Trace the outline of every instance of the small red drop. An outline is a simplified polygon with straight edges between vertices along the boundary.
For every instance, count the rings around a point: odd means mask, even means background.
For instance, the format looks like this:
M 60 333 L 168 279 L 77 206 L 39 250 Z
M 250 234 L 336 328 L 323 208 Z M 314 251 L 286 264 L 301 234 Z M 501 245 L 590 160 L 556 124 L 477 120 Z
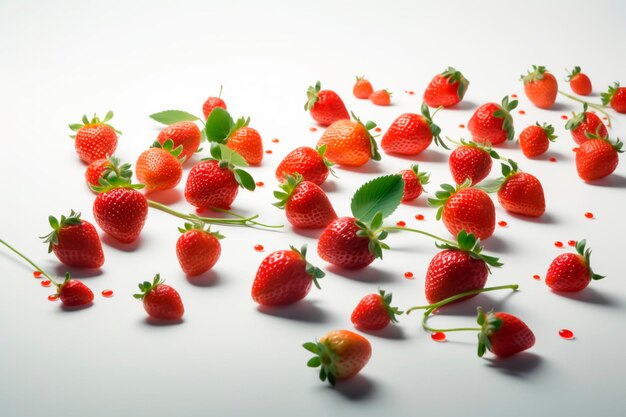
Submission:
M 415 94 L 414 91 L 409 91 L 408 94 L 410 95 L 414 95 Z
M 264 186 L 264 182 L 260 181 L 258 181 L 257 183 L 256 181 L 256 186 L 261 187 L 262 187 Z
M 113 295 L 113 291 L 109 289 L 106 289 L 101 292 L 101 293 L 103 297 L 112 297 Z
M 312 132 L 316 132 L 317 130 L 317 128 L 315 127 L 311 127 L 308 129 Z
M 554 243 L 554 247 L 555 246 L 559 248 L 562 248 L 564 246 L 563 242 L 559 241 L 557 241 Z
M 561 119 L 566 120 L 568 119 L 568 116 L 567 115 L 563 115 L 562 114 Z
M 57 301 L 58 297 L 55 295 L 49 295 L 48 298 L 48 300 L 53 302 L 56 301 Z
M 399 221 L 395 224 L 399 227 L 405 227 L 406 225 L 407 224 L 403 221 L 401 220 Z
M 536 280 L 540 280 L 541 279 L 540 275 L 536 274 L 534 276 L 533 274 L 533 278 Z
M 458 127 L 461 128 L 465 128 L 465 125 L 463 124 L 459 124 Z
M 516 98 L 519 97 L 515 94 L 512 94 L 511 96 L 512 98 Z
M 273 151 L 269 149 L 264 152 L 267 154 L 272 154 L 273 152 Z
M 507 227 L 508 225 L 509 224 L 505 221 L 500 221 L 499 220 L 498 225 L 502 227 Z
M 550 157 L 549 160 L 551 162 L 555 162 L 558 160 L 554 157 Z
M 591 219 L 595 218 L 594 217 L 594 214 L 591 212 L 587 212 L 584 214 L 586 218 Z
M 569 246 L 574 247 L 575 247 L 577 242 L 574 240 L 569 240 L 568 243 Z
M 519 110 L 518 112 L 520 115 L 524 115 L 527 113 L 523 110 Z
M 446 336 L 445 333 L 441 332 L 435 332 L 431 334 L 431 339 L 437 342 L 443 342 L 446 340 Z
M 264 246 L 259 244 L 258 244 L 254 246 L 254 250 L 258 252 L 260 252 L 264 250 Z
M 420 221 L 424 220 L 424 216 L 421 214 L 417 214 L 416 216 L 415 214 L 415 219 L 420 220 Z
M 35 270 L 37 271 L 33 271 L 33 277 L 36 278 L 40 278 L 42 275 L 41 271 Z
M 571 330 L 567 329 L 563 329 L 559 330 L 559 336 L 565 339 L 567 339 L 569 340 L 574 338 L 574 334 Z
M 49 280 L 43 280 L 45 281 L 41 281 L 41 286 L 45 287 L 49 287 L 51 285 L 51 281 Z
M 274 143 L 278 143 L 279 141 L 279 139 L 277 138 L 273 138 L 271 141 Z
M 411 272 L 405 272 L 404 275 L 405 278 L 408 279 L 412 279 L 414 278 L 414 274 Z
M 605 116 L 603 116 L 602 118 L 603 120 L 607 120 L 609 119 Z
M 377 132 L 381 132 L 382 129 L 380 127 L 376 127 L 374 130 Z

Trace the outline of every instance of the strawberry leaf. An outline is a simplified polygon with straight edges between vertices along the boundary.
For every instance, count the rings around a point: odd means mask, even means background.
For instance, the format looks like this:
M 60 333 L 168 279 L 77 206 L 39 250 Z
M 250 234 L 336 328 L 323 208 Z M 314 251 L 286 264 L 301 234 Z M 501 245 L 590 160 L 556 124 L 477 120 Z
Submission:
M 351 210 L 354 217 L 364 222 L 368 223 L 372 221 L 378 212 L 381 212 L 383 219 L 387 217 L 393 213 L 399 205 L 404 192 L 404 182 L 400 174 L 379 177 L 364 184 L 354 193 L 351 203 Z
M 250 174 L 245 171 L 241 169 L 233 169 L 233 173 L 238 184 L 242 187 L 250 191 L 255 190 L 256 186 L 255 182 L 253 178 Z
M 166 125 L 170 125 L 178 122 L 185 121 L 194 121 L 201 120 L 196 116 L 185 111 L 177 110 L 168 110 L 152 114 L 149 117 L 158 122 Z
M 235 123 L 229 113 L 225 110 L 219 107 L 213 109 L 206 122 L 205 131 L 207 139 L 211 142 L 224 143 L 231 133 Z

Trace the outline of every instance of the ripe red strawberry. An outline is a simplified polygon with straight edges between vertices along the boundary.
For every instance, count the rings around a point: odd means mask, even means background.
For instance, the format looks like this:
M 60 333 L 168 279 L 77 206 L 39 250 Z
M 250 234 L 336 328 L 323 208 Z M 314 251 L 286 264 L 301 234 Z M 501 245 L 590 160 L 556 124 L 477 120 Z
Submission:
M 381 147 L 387 153 L 406 155 L 417 155 L 426 149 L 434 139 L 436 144 L 447 148 L 440 138 L 441 129 L 433 121 L 434 112 L 431 117 L 430 111 L 427 106 L 423 103 L 421 107 L 422 115 L 411 113 L 406 113 L 399 116 L 394 121 L 386 132 L 381 141 Z
M 263 156 L 263 148 L 261 136 L 256 130 L 248 126 L 251 119 L 242 117 L 235 121 L 226 110 L 220 108 L 213 111 L 207 120 L 205 128 L 206 135 L 208 140 L 213 143 L 224 144 L 242 156 L 248 165 L 258 165 L 262 162 Z
M 573 92 L 580 95 L 586 96 L 592 93 L 592 85 L 590 80 L 588 76 L 581 72 L 581 68 L 579 66 L 575 66 L 573 71 L 569 72 L 566 81 L 568 81 Z
M 355 120 L 344 119 L 336 121 L 329 126 L 318 141 L 317 147 L 326 146 L 326 158 L 334 163 L 344 166 L 354 167 L 358 167 L 363 165 L 371 159 L 378 161 L 381 159 L 375 140 L 369 131 L 377 126 L 375 123 L 370 121 L 364 124 L 354 115 Z
M 435 108 L 440 106 L 445 107 L 451 107 L 459 103 L 463 98 L 469 85 L 469 81 L 465 78 L 461 72 L 452 67 L 448 67 L 442 73 L 435 76 L 431 81 L 425 90 L 423 98 L 425 103 L 429 106 Z
M 208 209 L 213 208 L 228 210 L 236 197 L 240 187 L 253 191 L 256 186 L 253 178 L 245 171 L 236 167 L 248 165 L 241 156 L 224 145 L 213 145 L 211 149 L 212 158 L 202 160 L 189 171 L 185 187 L 185 199 L 195 207 Z
M 622 147 L 623 143 L 618 139 L 614 144 L 606 137 L 597 137 L 592 134 L 590 139 L 584 142 L 577 148 L 575 159 L 577 171 L 580 178 L 586 181 L 601 179 L 609 175 L 615 171 L 619 162 L 618 154 L 623 152 Z
M 492 167 L 492 158 L 499 159 L 499 155 L 489 146 L 461 139 L 461 145 L 455 148 L 451 153 L 448 161 L 449 169 L 456 184 L 463 184 L 468 178 L 471 182 L 472 186 L 477 184 L 488 176 Z
M 356 333 L 346 330 L 331 331 L 327 333 L 315 343 L 309 342 L 303 344 L 303 348 L 316 355 L 308 361 L 307 366 L 314 368 L 321 366 L 319 376 L 322 381 L 328 380 L 331 385 L 335 385 L 337 380 L 344 380 L 355 376 L 368 362 L 371 356 L 371 346 L 368 340 Z
M 218 107 L 227 110 L 226 102 L 221 98 L 222 88 L 220 86 L 220 94 L 216 97 L 211 96 L 207 98 L 203 105 L 202 109 L 205 120 L 207 120 L 211 113 L 214 108 Z
M 49 222 L 54 231 L 45 236 L 41 237 L 45 243 L 49 243 L 48 248 L 48 252 L 54 252 L 60 262 L 71 267 L 86 268 L 98 268 L 102 266 L 105 260 L 100 239 L 94 226 L 87 221 L 80 218 L 80 213 L 76 213 L 72 210 L 69 217 L 62 215 L 60 220 L 53 216 L 49 216 Z
M 372 263 L 376 256 L 369 248 L 370 240 L 367 236 L 361 236 L 357 234 L 362 228 L 357 224 L 357 220 L 353 217 L 340 217 L 329 224 L 323 232 L 319 239 L 317 248 L 319 256 L 324 260 L 332 264 L 343 268 L 352 269 L 360 269 L 365 267 Z
M 573 113 L 573 117 L 566 122 L 565 128 L 571 131 L 572 137 L 577 144 L 581 144 L 589 139 L 589 135 L 594 134 L 600 137 L 606 137 L 608 133 L 606 127 L 600 118 L 595 113 L 587 111 L 588 105 L 585 102 L 582 113 Z
M 331 166 L 335 165 L 324 157 L 327 148 L 326 144 L 316 149 L 304 146 L 297 148 L 290 152 L 279 164 L 275 172 L 275 176 L 279 182 L 284 182 L 286 175 L 300 174 L 304 180 L 312 182 L 318 185 L 324 183 L 330 173 L 333 173 Z
M 519 105 L 517 100 L 509 101 L 509 97 L 507 96 L 502 99 L 501 105 L 494 103 L 488 103 L 481 106 L 474 112 L 468 123 L 468 129 L 472 135 L 473 140 L 478 143 L 489 144 L 495 145 L 514 138 L 514 133 L 513 120 L 510 112 Z
M 486 314 L 479 306 L 478 311 L 477 323 L 481 326 L 481 331 L 478 336 L 479 341 L 478 352 L 478 356 L 482 357 L 487 349 L 495 355 L 499 357 L 509 357 L 532 347 L 535 343 L 535 336 L 525 323 L 518 318 L 508 313 L 491 311 Z
M 163 145 L 170 138 L 173 142 L 173 148 L 178 148 L 178 146 L 182 146 L 183 150 L 180 156 L 185 158 L 185 161 L 189 161 L 192 156 L 199 148 L 201 141 L 201 132 L 197 125 L 191 121 L 182 121 L 180 122 L 174 123 L 164 128 L 158 135 L 157 140 Z
M 369 330 L 380 330 L 386 327 L 390 322 L 397 323 L 396 315 L 400 315 L 404 313 L 396 307 L 391 307 L 392 295 L 393 294 L 380 290 L 378 294 L 370 294 L 361 299 L 361 300 L 351 314 L 351 321 L 357 328 Z
M 429 204 L 435 207 L 439 207 L 436 215 L 437 220 L 442 219 L 444 224 L 449 232 L 456 236 L 463 229 L 482 240 L 489 238 L 493 233 L 495 229 L 495 207 L 491 199 L 486 192 L 478 188 L 474 188 L 469 185 L 469 181 L 466 182 L 456 187 L 456 188 L 448 184 L 441 184 L 442 190 L 435 193 L 436 198 L 428 199 Z
M 145 310 L 149 316 L 156 319 L 176 321 L 181 320 L 184 313 L 184 307 L 179 294 L 175 289 L 163 283 L 164 281 L 160 279 L 160 274 L 156 274 L 152 282 L 146 281 L 139 284 L 140 293 L 132 295 L 137 299 L 143 300 L 143 305 Z
M 300 175 L 296 173 L 296 176 L 287 175 L 285 182 L 280 185 L 281 191 L 274 192 L 274 195 L 279 201 L 273 204 L 275 206 L 284 210 L 288 221 L 296 228 L 314 229 L 319 228 L 324 228 L 331 222 L 337 218 L 336 212 L 333 208 L 331 203 L 324 191 L 316 184 L 308 181 L 304 181 Z
M 116 149 L 118 140 L 118 134 L 122 134 L 107 123 L 113 116 L 113 112 L 110 110 L 102 121 L 95 115 L 90 121 L 85 114 L 82 119 L 82 123 L 72 124 L 69 125 L 70 129 L 77 134 L 69 136 L 75 141 L 75 149 L 80 159 L 85 163 L 89 164 L 98 159 L 106 158 L 114 153 Z
M 355 97 L 362 99 L 368 99 L 373 92 L 374 91 L 372 85 L 368 80 L 363 77 L 358 77 L 357 75 L 355 84 L 353 88 L 353 93 Z
M 318 81 L 314 87 L 310 86 L 307 91 L 307 101 L 304 106 L 305 111 L 309 110 L 313 119 L 322 126 L 329 126 L 339 120 L 350 119 L 350 116 L 341 98 L 333 90 L 321 90 L 321 83 Z
M 557 137 L 554 133 L 554 126 L 545 123 L 541 126 L 538 122 L 534 125 L 529 126 L 522 130 L 519 137 L 520 144 L 523 154 L 528 158 L 540 155 L 546 152 L 549 147 L 549 143 L 554 141 Z
M 428 184 L 430 175 L 429 173 L 419 172 L 419 164 L 413 164 L 410 169 L 401 170 L 400 173 L 404 182 L 404 193 L 402 198 L 402 202 L 408 202 L 416 199 L 423 193 L 423 185 Z
M 88 186 L 95 186 L 99 185 L 99 180 L 102 175 L 109 169 L 110 165 L 108 158 L 102 158 L 96 160 L 89 164 L 85 172 L 85 179 Z
M 545 211 L 545 200 L 543 188 L 539 180 L 534 176 L 528 173 L 519 171 L 516 163 L 509 159 L 508 164 L 502 163 L 502 170 L 503 178 L 498 179 L 499 185 L 497 193 L 498 200 L 503 208 L 509 212 L 524 216 L 537 217 L 541 216 Z
M 224 237 L 217 232 L 211 232 L 210 227 L 206 228 L 204 223 L 199 222 L 185 223 L 184 228 L 178 228 L 182 234 L 178 239 L 176 243 L 176 255 L 183 272 L 189 276 L 194 276 L 199 275 L 209 270 L 215 265 L 219 258 L 221 253 L 221 246 L 219 240 Z
M 121 164 L 120 159 L 114 156 L 111 156 L 105 159 L 100 159 L 93 162 L 88 166 L 85 175 L 87 184 L 91 190 L 95 192 L 93 187 L 101 186 L 101 179 L 115 181 L 116 178 L 120 178 L 128 182 L 131 182 L 132 172 L 130 163 Z
M 389 106 L 391 103 L 391 99 L 392 93 L 387 90 L 376 90 L 378 91 L 374 91 L 369 97 L 369 100 L 374 104 L 380 106 Z
M 163 145 L 157 141 L 154 142 L 151 148 L 141 153 L 137 160 L 135 170 L 138 181 L 146 186 L 146 192 L 174 189 L 181 179 L 183 173 L 182 164 L 185 158 L 180 156 L 184 148 L 180 145 L 174 149 L 172 140 L 168 138 Z
M 299 251 L 291 245 L 289 250 L 279 250 L 268 255 L 261 263 L 257 271 L 252 287 L 251 294 L 254 301 L 263 306 L 280 306 L 294 303 L 302 299 L 309 293 L 312 282 L 320 290 L 318 280 L 325 276 L 324 272 L 309 263 L 306 259 L 307 246 L 303 245 Z
M 601 94 L 602 102 L 604 106 L 610 105 L 614 110 L 620 113 L 626 113 L 626 87 L 620 87 L 620 83 L 616 81 L 613 85 L 608 87 L 608 91 Z
M 556 78 L 543 66 L 539 66 L 533 65 L 533 70 L 520 77 L 524 84 L 524 90 L 527 97 L 530 101 L 538 107 L 545 109 L 549 109 L 554 105 L 558 91 L 558 84 Z
M 57 287 L 57 291 L 56 295 L 60 299 L 64 306 L 73 307 L 90 305 L 93 302 L 94 296 L 93 292 L 83 283 L 77 280 L 71 279 L 69 273 L 67 273 L 64 281 L 60 284 L 55 284 Z
M 553 291 L 575 292 L 580 291 L 586 288 L 592 280 L 598 280 L 605 277 L 593 272 L 590 265 L 590 260 L 591 250 L 585 247 L 587 241 L 583 239 L 576 243 L 576 249 L 577 253 L 568 253 L 557 256 L 551 263 L 547 272 L 545 282 Z

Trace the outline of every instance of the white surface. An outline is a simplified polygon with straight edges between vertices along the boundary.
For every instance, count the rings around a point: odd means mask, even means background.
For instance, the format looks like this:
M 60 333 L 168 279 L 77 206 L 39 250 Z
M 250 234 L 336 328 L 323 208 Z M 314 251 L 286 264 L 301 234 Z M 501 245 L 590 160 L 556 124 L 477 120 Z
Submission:
M 626 405 L 622 384 L 625 310 L 621 239 L 626 180 L 624 160 L 612 177 L 594 186 L 581 182 L 575 172 L 571 140 L 559 116 L 580 108 L 560 97 L 554 110 L 541 111 L 526 101 L 518 77 L 534 64 L 546 65 L 562 81 L 565 67 L 581 65 L 594 81 L 594 100 L 614 80 L 626 81 L 626 62 L 618 44 L 626 37 L 624 3 L 595 1 L 591 9 L 570 7 L 568 2 L 517 2 L 514 10 L 500 2 L 464 3 L 387 2 L 381 7 L 372 2 L 138 2 L 131 5 L 114 2 L 0 2 L 0 108 L 4 149 L 0 156 L 3 177 L 0 234 L 50 271 L 66 271 L 36 238 L 48 232 L 47 215 L 79 210 L 90 221 L 93 197 L 82 180 L 85 168 L 75 155 L 67 126 L 86 113 L 115 111 L 114 125 L 125 133 L 119 140 L 118 156 L 132 162 L 155 139 L 159 126 L 146 115 L 171 107 L 200 114 L 203 100 L 224 85 L 224 97 L 233 115 L 249 115 L 272 153 L 251 174 L 267 184 L 253 193 L 241 191 L 233 207 L 240 213 L 259 213 L 266 223 L 284 222 L 284 214 L 272 206 L 273 168 L 287 152 L 299 145 L 314 145 L 322 132 L 309 132 L 313 122 L 302 109 L 306 88 L 317 80 L 338 92 L 361 119 L 377 121 L 384 130 L 399 113 L 418 110 L 422 91 L 431 77 L 450 64 L 463 71 L 472 84 L 460 109 L 439 112 L 436 119 L 445 134 L 458 138 L 468 133 L 460 128 L 478 105 L 517 92 L 525 116 L 514 113 L 516 132 L 537 120 L 554 123 L 560 137 L 545 157 L 530 161 L 511 142 L 501 151 L 543 181 L 548 211 L 538 222 L 514 217 L 497 208 L 497 219 L 509 222 L 484 244 L 489 254 L 500 256 L 506 266 L 493 272 L 488 285 L 520 283 L 520 293 L 492 293 L 455 307 L 456 316 L 440 316 L 431 323 L 442 326 L 471 323 L 477 304 L 512 312 L 525 320 L 538 336 L 534 349 L 504 363 L 475 357 L 475 335 L 450 335 L 447 344 L 434 343 L 419 327 L 420 314 L 401 318 L 401 324 L 381 334 L 366 335 L 373 345 L 373 357 L 360 376 L 333 389 L 317 381 L 316 371 L 305 368 L 309 354 L 300 345 L 333 329 L 352 328 L 348 315 L 361 297 L 381 287 L 391 292 L 401 308 L 424 303 L 423 276 L 436 249 L 431 241 L 411 234 L 389 236 L 392 251 L 363 271 L 347 273 L 331 269 L 316 256 L 315 234 L 224 228 L 223 255 L 213 271 L 202 279 L 186 280 L 175 259 L 178 220 L 151 209 L 140 243 L 129 251 L 104 238 L 106 261 L 101 274 L 83 279 L 97 293 L 93 307 L 69 313 L 45 298 L 52 290 L 41 288 L 28 267 L 4 250 L 0 251 L 3 288 L 0 294 L 0 414 L 4 416 L 156 416 L 429 415 L 516 415 L 621 415 Z M 261 313 L 248 295 L 257 266 L 268 252 L 309 242 L 310 260 L 328 271 L 322 287 L 297 306 Z M 608 276 L 578 295 L 566 298 L 552 293 L 531 275 L 544 274 L 549 263 L 558 253 L 554 240 L 588 239 L 595 271 Z M 131 297 L 137 284 L 158 272 L 181 293 L 187 310 L 182 325 L 154 326 L 147 324 L 141 304 Z M 349 214 L 349 198 L 356 187 L 371 178 L 409 166 L 412 161 L 383 155 L 383 162 L 352 171 L 337 169 L 339 177 L 324 185 L 339 215 Z M 448 237 L 421 196 L 417 204 L 401 206 L 388 222 L 400 221 Z M 393 90 L 393 106 L 384 109 L 351 97 L 354 76 L 366 74 L 376 87 Z M 431 192 L 450 179 L 444 150 L 433 147 L 415 159 L 432 174 Z M 616 116 L 612 136 L 624 135 L 626 116 Z M 563 341 L 556 333 L 565 326 L 576 333 L 575 341 Z M 171 206 L 186 211 L 193 210 L 182 198 Z M 99 296 L 106 287 L 116 291 L 112 300 Z M 252 250 L 257 242 L 267 247 L 263 254 Z M 416 274 L 413 281 L 402 278 L 406 270 Z M 595 212 L 596 220 L 585 219 L 585 211 Z M 418 212 L 427 216 L 422 223 L 413 219 Z M 496 164 L 491 177 L 500 174 Z

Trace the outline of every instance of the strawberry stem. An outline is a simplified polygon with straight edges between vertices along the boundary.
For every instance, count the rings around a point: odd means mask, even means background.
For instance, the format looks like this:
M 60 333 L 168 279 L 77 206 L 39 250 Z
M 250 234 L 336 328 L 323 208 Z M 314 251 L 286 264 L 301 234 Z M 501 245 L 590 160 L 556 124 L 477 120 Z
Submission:
M 412 311 L 421 309 L 426 310 L 425 315 L 429 315 L 433 311 L 445 305 L 457 300 L 471 295 L 475 295 L 480 293 L 499 290 L 504 289 L 511 289 L 515 291 L 519 288 L 519 284 L 510 284 L 508 285 L 490 287 L 464 292 L 450 297 L 436 303 L 420 306 L 411 307 L 405 311 L 405 314 L 409 315 Z
M 394 226 L 387 226 L 389 227 L 384 227 L 380 229 L 375 232 L 376 233 L 383 231 L 407 231 L 421 234 L 450 245 L 456 245 L 456 242 L 451 241 L 421 230 L 404 227 Z
M 48 274 L 43 270 L 27 257 L 20 252 L 2 239 L 0 239 L 0 243 L 4 245 L 27 262 L 37 270 L 40 272 L 56 286 L 59 287 L 59 284 Z
M 558 90 L 559 93 L 564 96 L 570 99 L 578 102 L 582 104 L 587 104 L 588 106 L 593 108 L 599 111 L 607 117 L 607 125 L 610 129 L 611 125 L 611 118 L 609 113 L 604 110 L 605 106 L 601 105 L 602 104 L 588 102 L 579 98 L 564 92 L 560 90 Z
M 258 217 L 258 214 L 250 217 L 246 217 L 238 214 L 229 210 L 222 209 L 218 208 L 214 208 L 212 209 L 216 211 L 225 213 L 243 220 L 247 220 L 250 223 L 259 226 L 267 228 L 273 228 L 275 229 L 284 227 L 284 225 L 269 225 L 262 223 L 252 220 Z
M 422 324 L 422 327 L 427 331 L 432 332 L 430 333 L 440 332 L 442 333 L 458 331 L 479 331 L 483 329 L 479 328 L 458 328 L 442 329 L 438 329 L 427 326 L 426 321 L 427 315 L 424 315 L 424 320 Z

